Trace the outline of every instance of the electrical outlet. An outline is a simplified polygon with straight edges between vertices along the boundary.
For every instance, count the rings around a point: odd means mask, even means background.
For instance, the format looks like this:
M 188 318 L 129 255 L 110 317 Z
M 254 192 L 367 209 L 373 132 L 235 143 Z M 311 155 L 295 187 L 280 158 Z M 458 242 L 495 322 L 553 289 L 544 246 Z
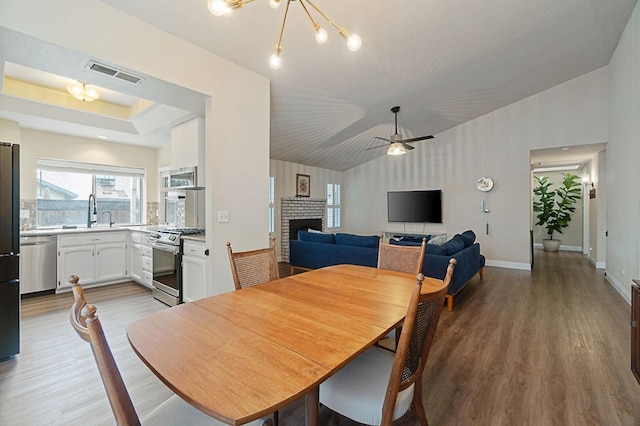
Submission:
M 219 211 L 218 212 L 218 223 L 225 223 L 229 222 L 229 211 L 225 210 L 221 210 Z
M 624 278 L 625 274 L 625 269 L 623 266 L 622 271 L 622 275 Z

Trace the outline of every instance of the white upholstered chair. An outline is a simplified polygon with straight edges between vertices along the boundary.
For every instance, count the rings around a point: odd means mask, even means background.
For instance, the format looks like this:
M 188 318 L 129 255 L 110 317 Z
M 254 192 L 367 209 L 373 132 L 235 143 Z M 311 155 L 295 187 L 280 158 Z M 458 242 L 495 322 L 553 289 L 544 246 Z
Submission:
M 446 272 L 444 288 L 435 293 L 421 294 L 423 275 L 419 275 L 410 302 L 396 353 L 375 347 L 369 349 L 338 371 L 320 386 L 320 403 L 331 409 L 334 413 L 368 425 L 381 425 L 388 426 L 401 417 L 413 407 L 417 418 L 422 426 L 428 425 L 425 411 L 422 402 L 422 376 L 430 348 L 456 261 L 452 258 Z

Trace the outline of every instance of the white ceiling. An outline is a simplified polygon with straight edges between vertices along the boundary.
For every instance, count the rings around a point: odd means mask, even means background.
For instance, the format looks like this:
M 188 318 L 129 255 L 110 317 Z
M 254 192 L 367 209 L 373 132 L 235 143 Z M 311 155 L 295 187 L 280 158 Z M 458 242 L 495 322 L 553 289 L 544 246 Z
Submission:
M 416 148 L 438 142 L 437 133 L 608 64 L 636 0 L 538 0 L 531 2 L 504 0 L 465 1 L 369 0 L 313 1 L 335 21 L 363 38 L 362 50 L 354 53 L 347 50 L 343 41 L 322 17 L 313 15 L 329 34 L 329 41 L 323 45 L 315 44 L 312 28 L 298 1 L 292 2 L 282 41 L 282 68 L 276 71 L 268 68 L 268 59 L 277 40 L 284 9 L 272 10 L 265 0 L 255 1 L 228 17 L 216 18 L 209 13 L 205 1 L 103 0 L 103 2 L 271 79 L 271 158 L 337 170 L 345 170 L 385 154 L 385 148 L 365 151 L 367 147 L 379 145 L 374 136 L 390 137 L 394 129 L 392 106 L 402 106 L 397 120 L 404 137 L 434 134 L 436 139 L 413 143 Z M 186 90 L 187 100 L 179 104 L 154 91 L 167 83 L 158 81 L 154 87 L 129 88 L 110 84 L 105 87 L 202 116 L 202 99 Z M 39 53 L 37 40 L 25 40 L 32 44 L 28 55 L 5 42 L 1 55 L 16 63 L 52 72 L 50 45 L 43 58 L 32 58 Z M 69 67 L 57 70 L 57 74 L 74 79 L 83 78 L 87 57 L 60 52 L 74 58 Z M 9 102 L 2 102 L 0 112 L 5 115 Z M 176 94 L 184 89 L 172 87 Z

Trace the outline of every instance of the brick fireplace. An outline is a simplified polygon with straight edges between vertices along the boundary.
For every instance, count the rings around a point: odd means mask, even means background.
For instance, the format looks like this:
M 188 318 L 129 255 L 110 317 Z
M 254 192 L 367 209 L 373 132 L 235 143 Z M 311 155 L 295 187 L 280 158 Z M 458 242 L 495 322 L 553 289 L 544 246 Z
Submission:
M 297 197 L 283 197 L 281 200 L 281 237 L 280 241 L 282 261 L 289 262 L 289 243 L 290 239 L 296 239 L 296 235 L 290 235 L 290 221 L 321 219 L 321 225 L 319 230 L 324 231 L 325 224 L 326 204 L 326 199 L 307 198 Z M 310 221 L 308 226 L 317 230 L 316 222 Z M 294 224 L 294 229 L 298 229 L 298 224 Z

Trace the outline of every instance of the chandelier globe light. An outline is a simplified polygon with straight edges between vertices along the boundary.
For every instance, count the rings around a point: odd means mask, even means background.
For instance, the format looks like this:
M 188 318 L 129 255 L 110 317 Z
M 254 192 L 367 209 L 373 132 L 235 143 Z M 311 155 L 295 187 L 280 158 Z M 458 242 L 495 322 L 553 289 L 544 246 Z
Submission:
M 328 34 L 326 30 L 319 25 L 317 21 L 313 18 L 307 7 L 307 3 L 330 24 L 335 28 L 340 36 L 346 40 L 347 48 L 352 51 L 358 51 L 362 45 L 362 39 L 356 34 L 349 33 L 345 28 L 338 25 L 310 0 L 267 0 L 271 8 L 278 9 L 281 3 L 286 3 L 286 6 L 278 40 L 274 52 L 270 57 L 269 64 L 273 69 L 279 69 L 282 63 L 281 58 L 282 45 L 281 44 L 289 8 L 290 2 L 298 2 L 304 10 L 311 22 L 315 34 L 315 38 L 318 43 L 322 44 L 326 42 L 328 38 Z M 255 0 L 207 0 L 207 7 L 214 16 L 229 16 L 236 9 L 240 9 L 247 3 L 253 2 Z
M 90 87 L 84 82 L 78 82 L 67 85 L 67 91 L 75 98 L 82 101 L 89 102 L 96 100 L 100 97 L 99 91 L 94 88 Z

